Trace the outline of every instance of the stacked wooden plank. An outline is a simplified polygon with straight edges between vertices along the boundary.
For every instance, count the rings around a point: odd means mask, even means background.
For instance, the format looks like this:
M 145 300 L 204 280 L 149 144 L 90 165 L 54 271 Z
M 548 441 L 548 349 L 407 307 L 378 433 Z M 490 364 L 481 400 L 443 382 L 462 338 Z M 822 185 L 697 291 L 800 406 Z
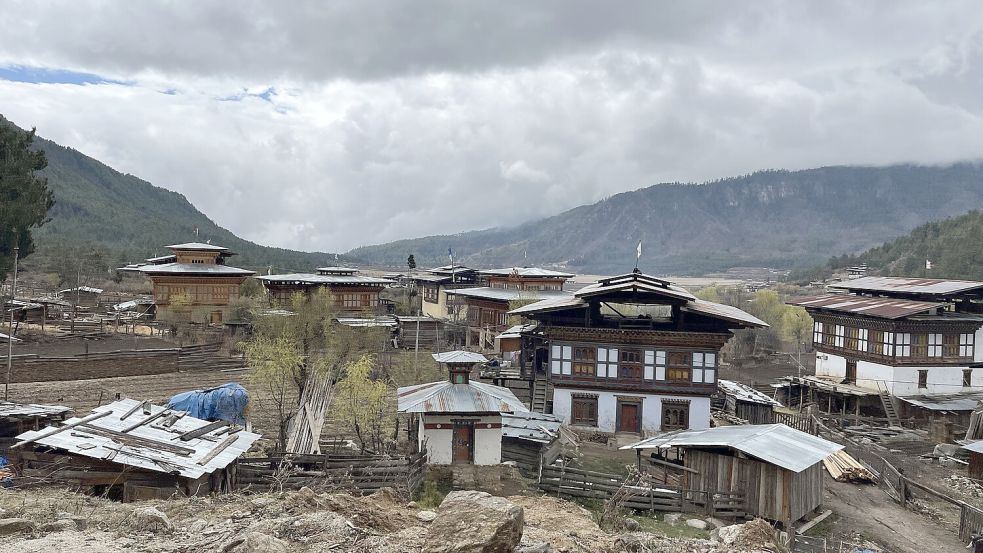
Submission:
M 418 453 L 413 455 L 391 457 L 379 455 L 279 455 L 262 458 L 243 458 L 237 468 L 237 484 L 240 489 L 248 487 L 255 489 L 275 489 L 284 488 L 297 489 L 304 486 L 325 486 L 335 488 L 350 488 L 369 493 L 385 487 L 411 492 L 415 491 L 424 478 L 427 464 L 426 454 Z
M 840 450 L 823 460 L 826 469 L 835 480 L 842 482 L 867 483 L 873 483 L 875 480 L 874 474 L 857 461 L 845 450 Z

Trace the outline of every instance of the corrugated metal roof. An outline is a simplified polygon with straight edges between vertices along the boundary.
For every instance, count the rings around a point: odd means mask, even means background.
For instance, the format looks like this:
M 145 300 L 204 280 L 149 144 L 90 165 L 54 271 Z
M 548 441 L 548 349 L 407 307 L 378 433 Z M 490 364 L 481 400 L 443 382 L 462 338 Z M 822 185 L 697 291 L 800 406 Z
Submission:
M 790 299 L 785 303 L 811 309 L 818 309 L 886 319 L 896 319 L 927 312 L 946 305 L 942 303 L 926 302 L 902 299 L 865 297 L 845 294 L 826 294 L 824 295 Z
M 12 418 L 17 419 L 31 417 L 48 417 L 65 414 L 72 411 L 70 407 L 56 405 L 22 404 L 4 401 L 0 401 L 0 418 Z
M 887 293 L 891 292 L 917 294 L 923 294 L 944 295 L 969 291 L 983 287 L 983 282 L 975 281 L 925 278 L 887 277 L 870 276 L 831 284 L 828 287 L 840 289 Z
M 152 405 L 148 416 L 140 409 L 125 419 L 120 418 L 142 402 L 131 399 L 123 399 L 94 409 L 93 413 L 112 413 L 87 423 L 40 439 L 33 443 L 64 450 L 73 454 L 139 468 L 195 479 L 225 467 L 247 451 L 252 444 L 262 436 L 256 433 L 241 431 L 229 436 L 236 439 L 205 465 L 198 464 L 228 437 L 220 431 L 230 428 L 217 429 L 200 437 L 185 441 L 176 440 L 180 435 L 207 425 L 207 421 L 187 416 L 180 418 L 169 428 L 162 427 L 164 416 L 129 431 L 126 435 L 147 440 L 146 445 L 131 445 L 116 441 L 113 436 L 99 430 L 120 432 L 136 423 L 163 412 L 165 408 Z M 28 440 L 47 433 L 51 427 L 37 431 L 30 431 L 17 436 L 17 440 Z M 79 418 L 65 420 L 65 424 L 77 422 Z
M 693 448 L 708 447 L 726 447 L 734 449 L 761 460 L 795 472 L 800 472 L 821 461 L 830 455 L 843 448 L 843 446 L 797 430 L 782 424 L 744 425 L 718 427 L 705 430 L 693 430 L 673 432 L 644 440 L 620 449 L 663 449 L 673 447 Z
M 485 287 L 478 287 L 474 288 L 467 288 L 448 290 L 446 294 L 500 301 L 529 300 L 538 300 L 547 298 L 570 297 L 569 293 L 561 291 L 521 290 L 507 288 Z
M 315 269 L 318 273 L 339 274 L 352 274 L 358 272 L 358 269 L 349 267 L 333 266 L 326 267 L 319 267 Z
M 4 333 L 0 333 L 0 340 L 7 341 L 10 339 L 9 335 L 8 335 Z M 16 343 L 21 341 L 21 339 L 15 337 L 11 340 Z
M 133 309 L 139 306 L 144 306 L 153 305 L 154 303 L 153 299 L 143 298 L 140 298 L 132 300 L 113 305 L 112 309 L 116 311 L 123 311 Z
M 563 279 L 572 278 L 574 274 L 533 267 L 513 267 L 507 268 L 481 270 L 479 273 L 490 276 L 508 276 L 517 275 L 521 277 L 540 278 L 554 278 Z
M 586 297 L 618 292 L 632 292 L 638 294 L 654 294 L 676 299 L 693 300 L 697 298 L 683 288 L 675 285 L 668 281 L 638 272 L 634 272 L 618 276 L 602 279 L 575 292 L 576 297 Z
M 712 302 L 700 299 L 695 299 L 688 302 L 682 306 L 683 310 L 733 322 L 739 323 L 743 326 L 765 328 L 770 326 L 767 323 L 755 317 L 736 307 Z
M 395 327 L 397 323 L 393 317 L 359 318 L 349 317 L 341 317 L 334 319 L 341 325 L 352 327 Z
M 165 246 L 166 248 L 174 250 L 199 251 L 227 251 L 227 248 L 206 243 L 191 242 L 189 243 L 176 244 Z
M 77 286 L 78 291 L 85 293 L 101 294 L 105 291 L 100 288 L 91 287 L 87 286 Z M 73 287 L 73 288 L 66 289 L 58 291 L 58 294 L 75 293 L 77 288 Z
M 781 403 L 775 400 L 763 393 L 745 384 L 728 380 L 718 379 L 718 388 L 725 394 L 732 396 L 741 401 L 777 406 L 781 406 Z
M 453 384 L 449 381 L 443 381 L 398 388 L 398 411 L 414 413 L 487 413 L 524 412 L 529 411 L 509 389 L 471 380 L 466 384 Z
M 962 448 L 977 453 L 983 453 L 983 440 L 979 440 L 981 441 L 976 441 L 972 443 L 962 446 Z
M 509 314 L 520 315 L 539 313 L 577 308 L 584 308 L 588 307 L 588 303 L 584 300 L 580 298 L 572 296 L 566 296 L 564 297 L 550 298 L 520 307 L 509 312 Z
M 359 275 L 325 275 L 305 273 L 296 273 L 292 274 L 266 275 L 255 277 L 259 280 L 278 284 L 291 283 L 336 285 L 391 285 L 392 281 L 385 279 L 378 278 Z
M 939 394 L 898 397 L 898 399 L 906 403 L 933 411 L 972 411 L 983 399 L 983 392 L 963 392 L 954 394 Z
M 557 437 L 562 423 L 555 415 L 527 411 L 525 412 L 502 414 L 502 431 L 503 437 L 515 438 L 540 443 L 550 443 Z
M 225 276 L 246 276 L 255 274 L 256 272 L 234 267 L 218 264 L 208 264 L 171 263 L 160 265 L 143 265 L 136 269 L 147 274 L 203 274 Z
M 456 351 L 442 352 L 432 354 L 433 359 L 439 363 L 487 363 L 488 359 L 480 353 L 458 350 Z
M 507 329 L 495 338 L 503 339 L 518 338 L 524 333 L 531 332 L 538 328 L 538 323 L 535 322 L 530 324 L 518 325 L 513 326 Z

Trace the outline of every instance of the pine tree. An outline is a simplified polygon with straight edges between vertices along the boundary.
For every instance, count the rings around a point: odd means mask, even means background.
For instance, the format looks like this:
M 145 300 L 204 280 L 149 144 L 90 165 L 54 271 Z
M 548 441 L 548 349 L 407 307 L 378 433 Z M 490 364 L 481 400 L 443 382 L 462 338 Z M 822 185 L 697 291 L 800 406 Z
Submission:
M 30 149 L 36 133 L 33 129 L 29 132 L 22 131 L 0 117 L 0 280 L 4 280 L 12 268 L 14 248 L 19 247 L 19 257 L 24 258 L 35 250 L 30 229 L 39 227 L 48 221 L 47 213 L 54 203 L 53 197 L 47 186 L 47 179 L 35 174 L 46 167 L 47 162 L 43 151 Z
M 417 266 L 414 255 L 410 254 L 407 259 L 407 264 L 409 269 L 411 270 L 416 269 Z

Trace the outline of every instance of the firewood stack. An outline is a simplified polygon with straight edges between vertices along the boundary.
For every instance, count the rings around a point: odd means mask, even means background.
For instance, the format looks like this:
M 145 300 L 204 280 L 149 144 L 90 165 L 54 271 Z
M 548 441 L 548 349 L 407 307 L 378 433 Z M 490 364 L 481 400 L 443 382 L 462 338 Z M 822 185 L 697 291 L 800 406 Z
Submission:
M 874 474 L 857 461 L 844 450 L 840 450 L 824 459 L 824 465 L 826 469 L 835 480 L 842 482 L 865 483 L 871 483 L 875 481 Z

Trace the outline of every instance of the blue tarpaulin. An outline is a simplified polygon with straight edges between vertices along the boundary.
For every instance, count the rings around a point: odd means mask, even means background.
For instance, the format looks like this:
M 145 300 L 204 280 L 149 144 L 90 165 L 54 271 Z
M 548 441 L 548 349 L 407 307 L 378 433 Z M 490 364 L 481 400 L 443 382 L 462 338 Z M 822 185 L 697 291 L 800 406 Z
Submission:
M 168 403 L 169 408 L 186 411 L 193 417 L 211 421 L 225 420 L 237 425 L 245 425 L 245 410 L 249 400 L 247 391 L 240 384 L 229 383 L 214 388 L 184 392 L 173 396 Z

